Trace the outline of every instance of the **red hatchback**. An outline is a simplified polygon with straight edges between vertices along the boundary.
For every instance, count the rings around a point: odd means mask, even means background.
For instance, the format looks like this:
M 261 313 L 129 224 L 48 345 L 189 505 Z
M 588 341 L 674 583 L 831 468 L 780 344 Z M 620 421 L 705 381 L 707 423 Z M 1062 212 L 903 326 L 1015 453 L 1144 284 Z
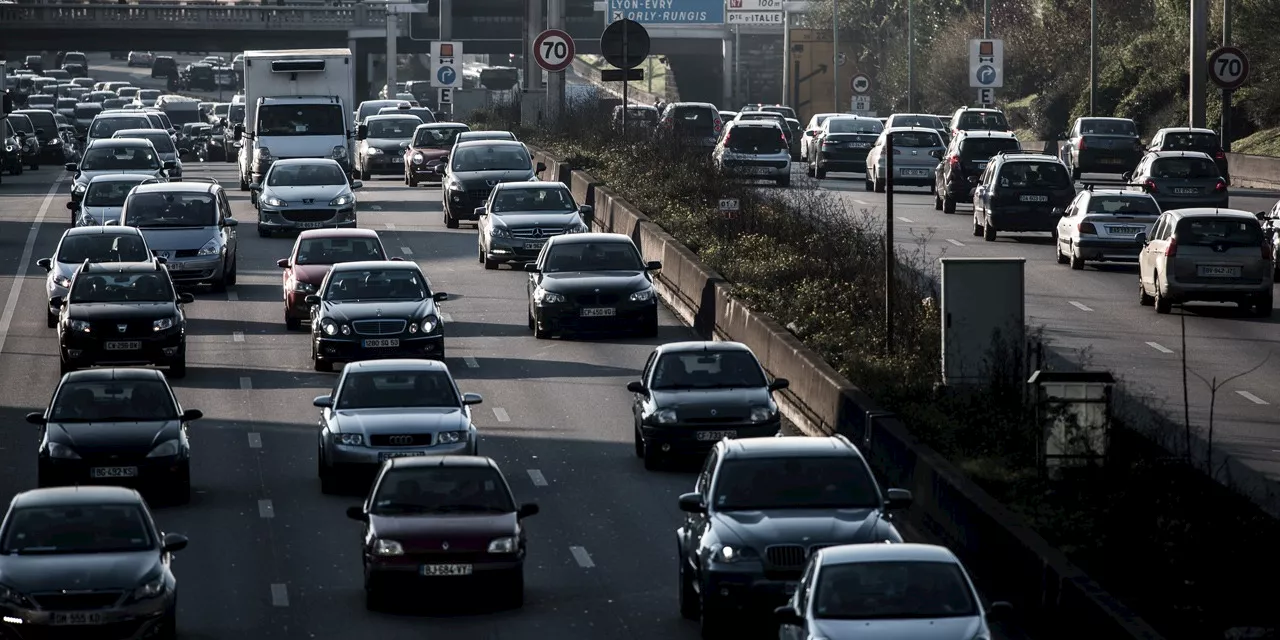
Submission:
M 441 175 L 435 171 L 446 159 L 459 132 L 471 131 L 466 124 L 452 122 L 437 122 L 420 125 L 416 128 L 410 146 L 404 151 L 405 184 L 414 188 L 421 182 L 440 183 Z
M 336 263 L 376 260 L 387 260 L 385 250 L 376 231 L 368 229 L 351 228 L 339 229 L 328 228 L 307 230 L 300 233 L 289 257 L 278 260 L 276 264 L 283 270 L 283 295 L 285 323 L 289 330 L 300 329 L 304 320 L 310 320 L 310 307 L 305 302 L 306 296 L 315 293 L 330 269 Z M 391 260 L 402 260 L 398 257 Z

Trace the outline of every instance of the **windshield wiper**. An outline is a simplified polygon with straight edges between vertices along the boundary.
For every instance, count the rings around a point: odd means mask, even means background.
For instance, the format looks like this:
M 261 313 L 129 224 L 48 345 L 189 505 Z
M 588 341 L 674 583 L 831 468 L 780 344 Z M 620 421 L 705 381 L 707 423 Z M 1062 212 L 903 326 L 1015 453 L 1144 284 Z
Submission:
M 428 512 L 434 509 L 426 505 L 406 503 L 391 502 L 393 503 L 375 505 L 375 513 L 381 513 L 387 511 L 416 512 Z
M 433 511 L 442 513 L 453 512 L 473 512 L 496 513 L 505 513 L 508 511 L 499 507 L 480 505 L 448 505 L 435 508 Z

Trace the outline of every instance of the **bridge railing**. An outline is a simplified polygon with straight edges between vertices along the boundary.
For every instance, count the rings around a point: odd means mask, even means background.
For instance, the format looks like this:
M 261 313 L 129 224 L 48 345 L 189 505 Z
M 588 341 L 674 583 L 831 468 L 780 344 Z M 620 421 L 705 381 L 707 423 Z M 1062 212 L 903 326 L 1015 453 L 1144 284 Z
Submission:
M 0 24 L 26 29 L 83 28 L 105 29 L 120 26 L 136 29 L 141 28 L 199 30 L 251 29 L 256 30 L 326 30 L 386 27 L 385 8 L 361 4 L 350 6 L 199 6 L 164 5 L 4 4 L 0 6 Z

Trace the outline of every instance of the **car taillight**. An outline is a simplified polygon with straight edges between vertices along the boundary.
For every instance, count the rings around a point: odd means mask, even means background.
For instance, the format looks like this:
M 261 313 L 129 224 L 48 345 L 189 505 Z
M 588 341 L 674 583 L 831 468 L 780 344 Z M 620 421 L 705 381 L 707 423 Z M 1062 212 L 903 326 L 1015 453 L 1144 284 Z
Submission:
M 1077 145 L 1077 149 L 1080 150 L 1086 150 L 1086 145 L 1085 140 L 1082 136 L 1078 141 Z
M 1225 153 L 1223 150 L 1219 149 L 1214 155 L 1215 159 L 1221 160 L 1226 158 Z
M 717 119 L 713 121 L 714 123 L 714 129 L 717 134 L 721 132 L 723 124 L 720 119 Z
M 1083 234 L 1087 234 L 1096 235 L 1097 231 L 1095 225 L 1090 222 L 1083 222 L 1078 224 L 1078 229 L 1079 233 Z
M 1150 193 L 1155 193 L 1158 191 L 1157 186 L 1154 180 L 1148 179 L 1143 184 L 1144 188 Z
M 958 155 L 953 155 L 948 157 L 948 163 L 952 166 L 959 166 L 960 162 Z
M 1227 187 L 1226 182 L 1220 179 L 1216 183 L 1214 188 L 1215 192 L 1222 192 L 1226 191 Z
M 726 145 L 730 142 L 732 133 L 728 132 L 725 136 L 723 140 Z
M 821 145 L 824 146 L 828 146 L 836 144 L 836 142 L 823 138 L 821 141 Z
M 1177 252 L 1177 241 L 1176 236 L 1170 239 L 1165 252 L 1165 257 L 1175 257 Z
M 789 144 L 789 140 L 784 132 L 782 135 L 781 133 L 781 140 L 784 145 L 785 145 Z

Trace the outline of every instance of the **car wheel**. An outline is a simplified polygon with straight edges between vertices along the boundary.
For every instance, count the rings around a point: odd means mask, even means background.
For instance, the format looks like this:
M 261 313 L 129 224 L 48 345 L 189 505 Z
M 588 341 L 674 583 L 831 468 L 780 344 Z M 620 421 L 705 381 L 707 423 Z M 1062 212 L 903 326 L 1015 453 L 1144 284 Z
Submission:
M 243 192 L 244 191 L 249 191 L 249 183 L 242 174 L 239 178 L 239 190 Z
M 1071 169 L 1071 177 L 1073 181 L 1079 181 L 1081 178 L 1081 172 L 1078 167 L 1072 166 Z
M 707 602 L 707 590 L 705 586 L 701 589 L 700 600 L 700 627 L 701 637 L 705 640 L 719 639 L 727 636 L 726 631 L 728 617 L 722 610 Z
M 1062 252 L 1061 241 L 1055 241 L 1055 246 L 1056 262 L 1059 264 L 1067 264 L 1069 261 L 1068 257 Z
M 989 219 L 982 227 L 982 236 L 985 241 L 991 242 L 996 240 L 997 236 L 997 230 L 991 225 Z
M 1254 305 L 1255 316 L 1261 318 L 1268 318 L 1272 316 L 1273 312 L 1273 294 L 1265 294 L 1257 300 L 1257 301 Z
M 446 228 L 453 229 L 459 228 L 459 221 L 451 214 L 449 205 L 447 203 L 443 207 L 444 211 L 443 215 Z
M 955 213 L 957 204 L 955 200 L 951 198 L 944 195 L 942 203 L 942 209 L 944 213 L 949 214 Z
M 820 179 L 825 179 L 827 175 L 827 170 L 819 166 L 814 168 L 814 174 L 815 178 Z
M 217 279 L 213 280 L 210 284 L 212 291 L 216 293 L 221 293 L 227 291 L 227 286 L 226 273 L 218 275 Z
M 58 315 L 46 309 L 47 323 L 47 328 L 56 328 L 58 324 Z
M 542 322 L 541 324 L 535 314 L 530 316 L 532 327 L 531 325 L 535 339 L 548 339 L 552 335 L 549 327 L 544 327 Z
M 293 331 L 301 329 L 302 325 L 302 321 L 300 318 L 296 318 L 289 316 L 286 312 L 285 319 L 285 324 L 287 330 Z
M 52 475 L 43 464 L 38 464 L 37 473 L 37 488 L 43 488 L 55 486 Z
M 935 190 L 935 199 L 934 206 L 935 210 L 940 211 L 943 209 L 943 204 L 941 196 Z
M 1160 293 L 1158 286 L 1158 275 L 1155 282 L 1157 282 L 1155 295 L 1154 296 L 1154 303 L 1155 309 L 1158 314 L 1169 314 L 1171 311 L 1172 305 L 1171 301 Z
M 783 188 L 788 188 L 791 183 L 791 179 L 789 175 L 782 178 L 777 179 L 777 186 Z
M 494 270 L 498 269 L 499 264 L 495 261 L 487 258 L 482 251 L 481 258 L 485 270 Z
M 231 256 L 232 263 L 230 271 L 226 278 L 226 284 L 229 286 L 234 286 L 237 284 L 238 274 L 238 261 L 236 260 L 237 256 L 234 252 Z
M 313 356 L 313 367 L 316 372 L 332 372 L 333 368 L 332 363 L 321 359 L 317 356 Z
M 678 553 L 679 561 L 679 602 L 681 617 L 690 620 L 699 620 L 699 607 L 698 594 L 694 588 L 693 579 L 682 553 Z
M 641 432 L 638 426 L 635 426 L 633 430 L 634 432 L 634 450 L 636 457 L 642 459 L 645 457 L 646 445 Z
M 367 578 L 364 589 L 365 595 L 365 606 L 367 611 L 378 612 L 383 609 L 383 595 L 381 590 L 376 588 Z
M 1153 306 L 1155 302 L 1154 297 L 1148 294 L 1143 283 L 1140 280 L 1139 285 L 1140 294 L 1139 301 L 1141 306 Z
M 983 234 L 983 228 L 976 216 L 973 219 L 973 228 L 972 235 L 975 237 L 981 237 Z
M 1078 250 L 1073 249 L 1069 257 L 1069 262 L 1071 270 L 1082 270 L 1085 265 L 1085 259 L 1079 254 Z
M 864 191 L 869 192 L 874 192 L 874 183 L 872 179 L 868 178 L 864 180 Z
M 340 484 L 337 470 L 332 468 L 325 464 L 323 456 L 318 454 L 318 476 L 320 481 L 322 494 L 331 495 L 338 493 L 340 489 Z
M 271 235 L 269 230 L 260 224 L 257 227 L 257 232 L 260 237 L 265 238 L 269 237 Z

